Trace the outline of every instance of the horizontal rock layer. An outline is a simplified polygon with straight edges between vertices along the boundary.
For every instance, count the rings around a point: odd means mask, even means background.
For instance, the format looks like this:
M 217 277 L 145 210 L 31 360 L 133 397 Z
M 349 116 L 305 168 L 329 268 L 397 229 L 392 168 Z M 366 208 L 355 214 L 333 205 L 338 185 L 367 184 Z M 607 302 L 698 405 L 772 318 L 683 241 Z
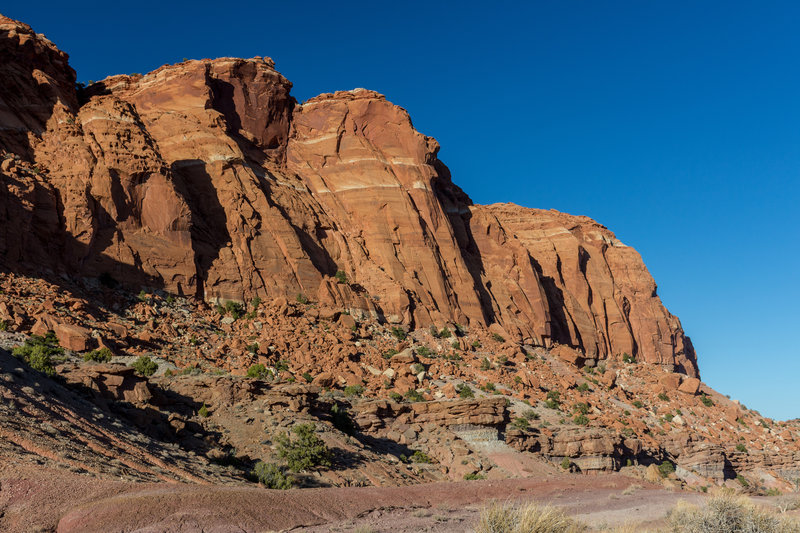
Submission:
M 0 150 L 20 158 L 3 169 L 0 193 L 0 244 L 4 268 L 99 278 L 105 283 L 156 287 L 213 301 L 302 296 L 331 307 L 412 327 L 455 325 L 490 328 L 510 341 L 536 345 L 563 344 L 578 348 L 588 360 L 626 354 L 697 376 L 695 354 L 679 323 L 661 304 L 653 281 L 636 251 L 621 244 L 609 230 L 586 218 L 510 205 L 477 206 L 452 182 L 446 166 L 437 159 L 438 142 L 414 130 L 407 112 L 373 91 L 359 90 L 324 94 L 299 105 L 290 94 L 291 85 L 268 58 L 187 61 L 140 76 L 115 76 L 76 92 L 66 55 L 26 25 L 1 17 L 0 28 Z

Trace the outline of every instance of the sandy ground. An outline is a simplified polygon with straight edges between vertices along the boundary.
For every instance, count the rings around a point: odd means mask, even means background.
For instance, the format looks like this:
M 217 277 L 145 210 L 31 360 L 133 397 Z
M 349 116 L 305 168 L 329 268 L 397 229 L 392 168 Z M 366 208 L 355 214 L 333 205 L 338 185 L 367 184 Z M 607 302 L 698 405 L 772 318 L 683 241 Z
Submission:
M 395 487 L 329 488 L 274 491 L 254 486 L 207 486 L 173 483 L 140 484 L 100 480 L 89 476 L 43 468 L 14 468 L 7 464 L 0 468 L 0 532 L 56 531 L 60 533 L 125 532 L 155 533 L 186 532 L 351 531 L 368 532 L 464 532 L 472 529 L 482 505 L 489 500 L 552 503 L 597 529 L 631 522 L 655 526 L 679 499 L 702 500 L 701 494 L 672 492 L 617 474 L 599 476 L 557 475 L 524 479 L 467 481 Z

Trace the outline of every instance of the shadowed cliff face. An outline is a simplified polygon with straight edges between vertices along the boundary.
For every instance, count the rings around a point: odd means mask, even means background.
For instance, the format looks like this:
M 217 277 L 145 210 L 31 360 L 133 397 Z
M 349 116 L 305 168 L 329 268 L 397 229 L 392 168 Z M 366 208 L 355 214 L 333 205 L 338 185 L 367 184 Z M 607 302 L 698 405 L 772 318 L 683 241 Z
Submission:
M 87 89 L 78 108 L 73 75 L 64 53 L 20 23 L 0 17 L 0 149 L 35 164 L 41 175 L 24 187 L 15 185 L 7 168 L 0 194 L 4 243 L 6 268 L 46 269 L 84 276 L 109 275 L 131 286 L 150 285 L 212 301 L 302 295 L 326 305 L 414 327 L 455 325 L 489 328 L 510 340 L 531 344 L 563 343 L 582 349 L 587 360 L 623 354 L 697 375 L 695 355 L 676 318 L 669 314 L 655 294 L 655 284 L 635 251 L 623 245 L 607 230 L 590 219 L 511 205 L 475 206 L 452 181 L 446 167 L 437 158 L 438 142 L 415 131 L 407 112 L 373 91 L 358 90 L 321 95 L 299 106 L 290 95 L 291 83 L 278 73 L 269 58 L 190 61 L 161 68 L 142 77 L 113 76 Z

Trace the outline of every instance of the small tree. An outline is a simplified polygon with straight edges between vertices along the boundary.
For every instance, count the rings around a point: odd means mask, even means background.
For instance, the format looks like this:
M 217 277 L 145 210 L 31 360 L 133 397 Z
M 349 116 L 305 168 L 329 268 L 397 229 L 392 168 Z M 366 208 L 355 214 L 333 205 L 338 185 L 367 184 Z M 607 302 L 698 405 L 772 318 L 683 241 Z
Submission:
M 262 461 L 258 461 L 252 471 L 252 475 L 258 482 L 263 484 L 268 488 L 272 489 L 285 490 L 292 488 L 294 481 L 292 477 L 286 475 L 285 468 L 273 463 L 266 463 Z
M 158 368 L 158 364 L 151 360 L 150 357 L 142 355 L 133 364 L 132 366 L 138 374 L 143 376 L 148 377 L 152 375 L 156 372 Z
M 278 455 L 287 461 L 290 471 L 299 472 L 318 467 L 331 467 L 331 452 L 325 444 L 315 433 L 315 428 L 312 423 L 294 425 L 291 432 L 280 435 L 276 438 Z

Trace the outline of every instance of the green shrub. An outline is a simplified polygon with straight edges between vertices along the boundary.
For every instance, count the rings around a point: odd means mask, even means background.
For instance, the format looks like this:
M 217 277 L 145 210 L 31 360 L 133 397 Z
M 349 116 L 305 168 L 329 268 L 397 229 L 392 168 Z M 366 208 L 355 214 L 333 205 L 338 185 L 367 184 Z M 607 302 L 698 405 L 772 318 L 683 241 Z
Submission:
M 439 338 L 449 338 L 452 336 L 452 332 L 446 327 L 444 327 L 439 333 Z
M 747 453 L 747 449 L 745 445 L 741 443 L 739 443 L 736 445 L 736 449 L 738 452 Z
M 93 350 L 84 354 L 83 359 L 85 361 L 90 361 L 102 363 L 105 363 L 110 361 L 113 355 L 111 351 L 107 348 L 104 347 L 99 349 Z
M 662 401 L 669 401 L 669 398 L 667 394 L 663 392 L 658 394 L 658 399 Z
M 469 399 L 474 398 L 474 393 L 468 385 L 464 384 L 460 384 L 456 386 L 456 391 L 462 399 Z
M 252 476 L 260 483 L 270 489 L 285 490 L 292 488 L 294 482 L 292 477 L 286 475 L 285 468 L 273 463 L 266 463 L 262 461 L 258 461 L 252 471 Z
M 572 464 L 572 462 L 568 457 L 564 457 L 561 463 L 561 465 L 562 469 L 567 470 L 571 468 Z
M 451 348 L 455 349 L 459 349 L 460 347 L 459 341 L 455 340 L 451 342 Z
M 268 369 L 262 363 L 258 363 L 250 366 L 247 372 L 247 377 L 265 380 L 272 378 L 272 371 Z
M 203 418 L 207 418 L 210 414 L 208 409 L 205 404 L 204 402 L 198 412 L 199 416 Z
M 485 475 L 474 473 L 469 473 L 464 475 L 464 480 L 481 480 L 486 479 Z
M 315 433 L 315 429 L 312 423 L 294 425 L 290 433 L 281 434 L 276 438 L 278 455 L 287 461 L 290 471 L 299 472 L 314 468 L 331 466 L 331 452 L 325 444 Z
M 352 385 L 344 387 L 344 392 L 345 396 L 352 397 L 360 397 L 364 393 L 365 389 L 362 385 Z
M 341 270 L 339 270 L 335 273 L 335 277 L 338 283 L 343 284 L 347 284 L 348 282 L 347 276 L 345 272 Z
M 635 363 L 635 358 L 632 356 L 626 353 L 623 353 L 622 357 L 622 361 L 625 363 Z
M 257 296 L 253 298 L 251 302 L 250 307 L 252 310 L 256 310 L 260 305 L 262 300 L 259 296 Z
M 417 375 L 425 371 L 425 367 L 421 364 L 419 363 L 415 363 L 411 365 L 411 370 L 414 375 Z
M 394 349 L 390 349 L 383 353 L 383 358 L 388 359 L 390 359 L 399 352 L 398 350 Z
M 228 301 L 225 305 L 226 310 L 234 320 L 237 320 L 243 316 L 245 312 L 243 305 L 241 303 L 233 301 Z
M 736 479 L 740 484 L 741 486 L 746 488 L 749 487 L 749 482 L 741 474 L 737 474 Z
M 41 372 L 49 376 L 55 375 L 55 369 L 51 357 L 63 354 L 63 349 L 58 346 L 58 341 L 54 332 L 48 331 L 45 336 L 31 335 L 22 346 L 15 347 L 12 351 L 12 355 L 22 360 L 34 370 Z
M 0 321 L 0 331 L 8 331 L 8 327 L 9 327 L 8 323 L 4 320 Z
M 168 296 L 167 294 L 166 302 L 169 306 L 170 305 L 174 304 L 175 300 L 174 296 L 170 294 Z
M 512 423 L 513 426 L 519 429 L 524 430 L 528 429 L 529 427 L 529 423 L 527 419 L 522 417 L 517 417 Z
M 490 370 L 492 366 L 491 363 L 488 358 L 484 357 L 481 362 L 480 369 L 485 371 Z
M 313 378 L 311 374 L 307 372 L 303 372 L 302 376 L 307 383 L 311 383 L 313 380 Z
M 505 338 L 502 336 L 496 333 L 494 333 L 493 332 L 492 337 L 495 341 L 500 342 L 500 343 L 505 342 Z
M 485 392 L 492 392 L 492 393 L 496 392 L 496 388 L 495 384 L 491 382 L 488 382 L 479 388 Z
M 590 409 L 588 404 L 582 402 L 574 404 L 573 407 L 573 411 L 579 414 L 585 415 L 589 413 Z
M 663 420 L 667 422 L 672 422 L 674 418 L 674 415 L 671 413 L 666 413 L 668 414 L 664 415 Z
M 389 396 L 392 400 L 399 403 L 403 401 L 403 396 L 399 393 L 395 392 L 391 392 Z
M 589 390 L 589 386 L 587 382 L 582 382 L 577 388 L 578 391 L 581 392 L 585 392 Z
M 296 297 L 296 301 L 301 304 L 308 304 L 309 302 L 308 298 L 304 295 L 302 293 L 298 293 Z
M 421 393 L 414 389 L 409 389 L 405 394 L 406 399 L 411 402 L 420 402 L 424 401 L 424 397 Z
M 666 478 L 671 474 L 675 472 L 675 468 L 674 464 L 669 461 L 663 461 L 658 467 L 659 472 L 662 477 Z
M 471 343 L 471 346 L 476 349 L 481 347 L 481 345 L 480 341 L 476 340 Z
M 427 463 L 429 464 L 434 462 L 428 455 L 421 451 L 417 450 L 410 456 L 409 461 L 416 463 Z
M 151 360 L 150 357 L 142 355 L 132 365 L 135 371 L 139 374 L 146 377 L 152 376 L 158 369 L 158 364 Z
M 276 372 L 288 372 L 289 370 L 289 365 L 287 360 L 281 359 L 282 360 L 278 360 L 275 364 L 275 368 Z
M 433 353 L 431 349 L 426 346 L 422 346 L 416 349 L 418 355 L 423 357 L 427 357 L 431 355 Z
M 401 341 L 406 339 L 407 338 L 407 334 L 405 330 L 400 327 L 396 326 L 395 326 L 391 328 L 391 333 L 396 339 L 401 340 Z
M 703 393 L 700 398 L 702 403 L 707 407 L 712 407 L 714 404 L 713 400 L 704 393 Z
M 632 403 L 633 406 L 638 409 L 640 409 L 645 405 L 639 400 L 634 400 Z
M 141 302 L 148 302 L 149 300 L 149 296 L 147 292 L 146 292 L 143 288 L 137 296 L 137 299 Z
M 589 418 L 582 414 L 578 414 L 580 415 L 576 415 L 573 419 L 573 422 L 578 425 L 586 426 L 590 423 Z
M 257 353 L 259 349 L 259 343 L 255 342 L 249 345 L 246 348 L 250 353 L 255 355 Z

